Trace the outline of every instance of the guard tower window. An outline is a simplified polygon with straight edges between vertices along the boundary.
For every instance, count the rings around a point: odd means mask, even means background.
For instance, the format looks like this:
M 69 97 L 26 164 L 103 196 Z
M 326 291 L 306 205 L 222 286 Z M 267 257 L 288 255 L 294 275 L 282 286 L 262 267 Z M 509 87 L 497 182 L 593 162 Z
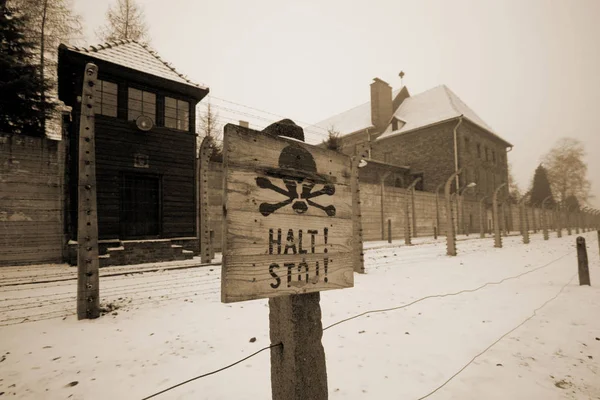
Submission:
M 111 117 L 117 117 L 117 95 L 118 87 L 115 83 L 99 80 L 95 88 L 95 96 L 94 113 Z
M 133 88 L 128 88 L 128 120 L 136 120 L 141 114 L 150 117 L 154 123 L 156 120 L 156 95 L 153 93 Z
M 188 102 L 168 97 L 165 97 L 165 127 L 179 130 L 188 131 L 189 129 L 189 118 L 190 108 Z

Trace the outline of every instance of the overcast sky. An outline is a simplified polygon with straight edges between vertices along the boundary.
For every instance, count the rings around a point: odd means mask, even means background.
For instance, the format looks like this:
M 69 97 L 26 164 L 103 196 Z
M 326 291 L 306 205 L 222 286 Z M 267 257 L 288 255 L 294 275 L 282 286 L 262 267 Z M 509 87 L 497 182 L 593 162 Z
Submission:
M 191 79 L 210 87 L 212 100 L 227 123 L 259 116 L 263 126 L 283 115 L 300 123 L 314 123 L 369 100 L 369 85 L 375 76 L 385 80 L 395 89 L 400 87 L 399 71 L 405 71 L 404 82 L 413 95 L 444 83 L 494 129 L 515 146 L 508 156 L 521 187 L 528 187 L 534 171 L 541 158 L 560 137 L 570 136 L 585 142 L 595 205 L 600 207 L 600 35 L 600 0 L 394 0 L 390 1 L 306 0 L 299 1 L 269 0 L 256 1 L 246 0 L 138 0 L 145 12 L 150 31 L 152 47 Z M 76 11 L 83 16 L 87 44 L 98 43 L 93 31 L 103 23 L 110 0 L 75 0 Z M 242 108 L 224 100 L 252 107 Z

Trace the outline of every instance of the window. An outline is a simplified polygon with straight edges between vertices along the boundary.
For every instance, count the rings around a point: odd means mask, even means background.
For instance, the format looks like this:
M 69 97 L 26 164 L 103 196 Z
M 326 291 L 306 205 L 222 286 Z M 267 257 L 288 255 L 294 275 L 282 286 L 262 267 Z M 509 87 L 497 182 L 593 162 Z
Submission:
M 117 117 L 117 95 L 118 87 L 115 83 L 99 80 L 95 88 L 95 96 L 94 113 L 111 117 Z
M 168 97 L 165 97 L 165 127 L 179 130 L 188 131 L 189 129 L 189 103 L 185 101 L 180 100 Z
M 478 158 L 481 158 L 481 144 L 478 143 L 477 146 L 477 154 Z
M 467 153 L 471 152 L 470 151 L 470 142 L 469 138 L 466 138 L 466 136 L 464 140 L 464 144 L 466 152 Z
M 136 120 L 141 114 L 150 117 L 154 123 L 156 120 L 156 94 L 132 88 L 128 88 L 128 120 Z
M 486 146 L 485 151 L 485 160 L 488 161 L 489 161 L 489 150 Z
M 494 150 L 492 150 L 492 161 L 495 165 L 496 163 L 496 154 Z

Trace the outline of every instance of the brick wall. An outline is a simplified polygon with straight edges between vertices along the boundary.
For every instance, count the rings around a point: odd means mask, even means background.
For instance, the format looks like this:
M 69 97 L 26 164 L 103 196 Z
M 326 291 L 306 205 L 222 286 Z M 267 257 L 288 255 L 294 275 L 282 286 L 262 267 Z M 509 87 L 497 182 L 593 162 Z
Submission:
M 63 187 L 65 142 L 22 136 L 0 134 L 0 265 L 11 265 L 52 262 L 61 263 L 63 252 L 63 202 L 64 198 Z
M 416 131 L 398 135 L 385 140 L 372 142 L 372 158 L 398 165 L 410 166 L 411 173 L 424 173 L 424 191 L 434 192 L 437 186 L 447 180 L 454 170 L 453 129 L 457 122 L 450 122 L 436 125 Z

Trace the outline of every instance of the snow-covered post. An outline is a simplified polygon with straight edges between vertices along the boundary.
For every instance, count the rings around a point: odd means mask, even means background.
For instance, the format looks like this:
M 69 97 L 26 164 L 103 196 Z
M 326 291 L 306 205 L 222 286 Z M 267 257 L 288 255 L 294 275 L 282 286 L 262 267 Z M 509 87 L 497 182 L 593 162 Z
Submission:
M 488 196 L 484 196 L 479 202 L 479 217 L 480 215 L 479 222 L 480 238 L 485 238 L 485 230 L 486 232 L 485 225 L 486 215 L 484 214 L 487 214 L 484 206 L 484 202 L 487 197 Z
M 77 315 L 78 319 L 93 319 L 99 317 L 100 313 L 99 292 L 99 255 L 98 240 L 97 195 L 95 144 L 95 117 L 94 108 L 98 71 L 96 64 L 88 63 L 84 71 L 79 131 L 78 182 L 78 223 L 77 238 L 78 248 Z
M 529 231 L 529 227 L 527 214 L 527 210 L 525 205 L 525 201 L 527 197 L 527 194 L 522 197 L 519 203 L 520 215 L 519 217 L 520 221 L 520 228 L 522 233 L 523 239 L 523 244 L 530 244 Z
M 493 197 L 493 207 L 492 213 L 493 211 L 494 227 L 494 247 L 498 248 L 502 248 L 502 241 L 499 222 L 498 197 L 498 193 L 500 189 L 507 185 L 503 183 L 497 187 L 494 192 Z
M 578 272 L 580 285 L 591 285 L 590 281 L 588 260 L 587 253 L 586 243 L 584 238 L 580 236 L 576 239 L 578 262 Z
M 546 209 L 546 205 L 547 201 L 553 196 L 547 196 L 542 202 L 542 208 L 541 206 L 542 216 L 542 225 L 544 241 L 549 239 L 548 225 L 549 223 Z
M 415 223 L 416 220 L 414 204 L 414 189 L 416 184 L 421 181 L 421 177 L 418 177 L 410 184 L 406 190 L 405 195 L 405 245 L 411 245 L 411 229 L 410 214 L 409 210 L 410 206 L 409 201 L 409 196 L 411 196 L 412 207 L 413 231 L 416 232 L 416 228 Z
M 451 198 L 450 190 L 453 179 L 457 177 L 462 172 L 462 168 L 461 168 L 449 177 L 445 184 L 445 200 L 446 204 L 447 224 L 446 239 L 447 237 L 447 255 L 452 256 L 457 256 L 456 244 L 456 240 L 452 209 Z

